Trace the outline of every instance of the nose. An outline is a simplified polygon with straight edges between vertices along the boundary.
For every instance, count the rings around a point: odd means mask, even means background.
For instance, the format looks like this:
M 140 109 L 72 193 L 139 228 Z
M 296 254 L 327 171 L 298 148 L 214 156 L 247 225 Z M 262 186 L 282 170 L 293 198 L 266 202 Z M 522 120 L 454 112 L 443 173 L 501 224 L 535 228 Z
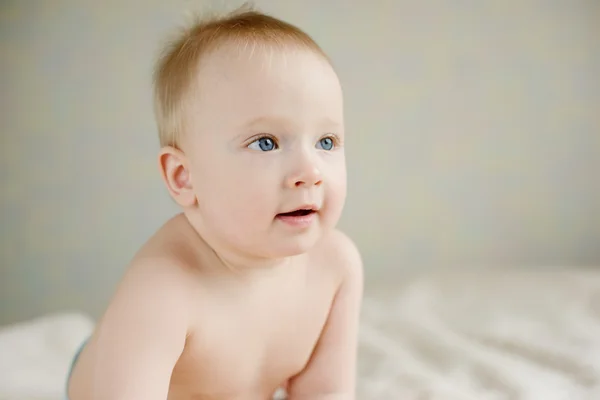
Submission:
M 320 170 L 316 164 L 308 160 L 304 160 L 304 162 L 300 165 L 298 165 L 296 169 L 286 177 L 286 186 L 290 188 L 308 187 L 313 186 L 318 186 L 322 184 L 322 175 Z

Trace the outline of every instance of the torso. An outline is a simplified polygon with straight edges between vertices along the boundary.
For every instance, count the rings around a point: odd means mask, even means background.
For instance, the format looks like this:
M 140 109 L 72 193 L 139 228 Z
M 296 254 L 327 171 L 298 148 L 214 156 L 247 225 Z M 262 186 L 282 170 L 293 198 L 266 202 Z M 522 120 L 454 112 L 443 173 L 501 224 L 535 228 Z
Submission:
M 290 378 L 302 371 L 308 362 L 324 325 L 339 282 L 339 274 L 327 265 L 327 257 L 319 253 L 325 246 L 317 246 L 316 253 L 307 255 L 304 261 L 286 271 L 259 279 L 240 281 L 235 286 L 212 273 L 193 272 L 197 287 L 190 300 L 192 317 L 190 331 L 184 350 L 172 373 L 168 400 L 215 399 L 270 400 L 277 388 L 284 386 Z M 84 400 L 86 388 L 90 388 L 96 348 L 93 336 L 79 358 L 73 373 L 73 382 L 70 392 L 70 400 Z M 184 223 L 175 219 L 163 228 L 171 230 L 186 229 L 176 225 Z M 154 240 L 160 239 L 162 235 L 158 235 Z

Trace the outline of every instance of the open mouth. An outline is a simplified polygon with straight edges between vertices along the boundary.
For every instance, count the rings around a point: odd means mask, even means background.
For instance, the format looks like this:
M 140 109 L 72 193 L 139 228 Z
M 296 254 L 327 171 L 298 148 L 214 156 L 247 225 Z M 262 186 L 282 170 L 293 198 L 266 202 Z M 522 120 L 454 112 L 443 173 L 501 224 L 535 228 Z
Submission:
M 311 214 L 315 212 L 314 210 L 308 209 L 300 209 L 291 212 L 283 213 L 278 214 L 278 216 L 287 217 L 297 217 L 306 216 Z

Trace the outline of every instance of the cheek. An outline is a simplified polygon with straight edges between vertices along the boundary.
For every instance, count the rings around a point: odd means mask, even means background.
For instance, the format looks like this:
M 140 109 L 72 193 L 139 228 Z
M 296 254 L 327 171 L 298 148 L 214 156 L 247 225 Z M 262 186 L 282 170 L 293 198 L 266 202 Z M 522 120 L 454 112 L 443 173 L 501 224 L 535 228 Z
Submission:
M 340 157 L 335 159 L 329 166 L 329 173 L 327 177 L 328 183 L 331 189 L 332 195 L 345 198 L 346 194 L 347 180 L 347 174 L 345 162 L 345 159 L 342 154 Z
M 205 214 L 209 213 L 222 220 L 230 220 L 235 221 L 239 224 L 249 222 L 257 223 L 260 219 L 264 219 L 267 214 L 271 214 L 276 207 L 275 178 L 275 169 L 262 167 L 251 162 L 243 162 L 239 159 L 226 157 L 217 161 L 206 159 L 203 166 L 199 165 L 193 173 L 194 179 L 194 186 L 200 209 Z
M 328 199 L 332 206 L 339 208 L 343 207 L 345 202 L 347 190 L 346 181 L 341 179 L 333 183 L 329 186 L 327 195 Z
M 326 205 L 329 210 L 331 220 L 338 221 L 345 203 L 347 190 L 347 184 L 346 171 L 343 166 L 333 169 L 331 176 L 329 177 L 328 184 L 326 188 Z

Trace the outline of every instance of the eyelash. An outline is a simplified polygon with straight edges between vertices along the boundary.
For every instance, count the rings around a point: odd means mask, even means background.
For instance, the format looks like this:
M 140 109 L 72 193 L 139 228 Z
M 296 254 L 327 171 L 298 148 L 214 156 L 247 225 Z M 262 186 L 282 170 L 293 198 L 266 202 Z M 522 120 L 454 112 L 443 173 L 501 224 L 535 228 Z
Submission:
M 278 147 L 279 149 L 279 143 L 276 137 L 272 135 L 268 134 L 262 134 L 260 135 L 255 137 L 250 140 L 246 145 L 247 148 L 250 144 L 251 144 L 259 140 L 264 138 L 271 139 L 274 143 L 277 149 Z M 332 150 L 339 147 L 341 143 L 341 141 L 339 137 L 335 134 L 329 134 L 319 138 L 317 142 L 322 140 L 326 138 L 330 138 L 332 140 L 333 144 L 333 148 Z
M 324 136 L 319 139 L 319 141 L 325 139 L 325 138 L 329 138 L 332 140 L 333 144 L 333 148 L 332 150 L 337 148 L 340 146 L 341 142 L 340 138 L 337 135 L 333 134 L 329 134 L 325 136 Z
M 248 144 L 248 145 L 257 141 L 265 138 L 270 139 L 274 142 L 276 147 L 279 147 L 278 141 L 276 137 L 272 135 L 268 134 L 262 134 L 258 136 L 250 140 L 250 141 Z

